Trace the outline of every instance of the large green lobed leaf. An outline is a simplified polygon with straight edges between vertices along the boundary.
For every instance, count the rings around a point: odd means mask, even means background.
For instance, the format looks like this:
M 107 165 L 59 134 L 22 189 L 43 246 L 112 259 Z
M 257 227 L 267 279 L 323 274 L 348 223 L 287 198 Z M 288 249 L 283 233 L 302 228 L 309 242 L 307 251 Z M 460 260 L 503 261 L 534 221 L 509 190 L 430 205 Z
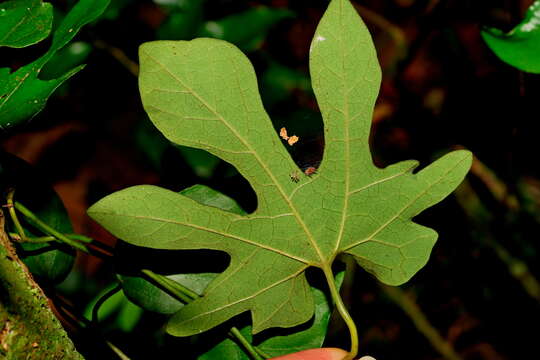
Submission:
M 174 192 L 153 186 L 137 186 L 120 191 L 103 199 L 89 209 L 89 214 L 116 236 L 134 245 L 163 249 L 209 249 L 225 251 L 232 257 L 229 267 L 210 284 L 201 298 L 179 310 L 168 324 L 168 332 L 177 336 L 187 336 L 205 331 L 242 312 L 251 311 L 254 333 L 273 327 L 290 327 L 306 322 L 314 315 L 313 297 L 305 277 L 305 269 L 318 266 L 327 276 L 332 263 L 338 254 L 351 254 L 360 265 L 386 284 L 396 285 L 404 283 L 426 264 L 437 237 L 436 232 L 411 221 L 414 216 L 445 198 L 463 179 L 471 164 L 471 154 L 467 151 L 455 151 L 416 173 L 417 161 L 406 161 L 381 169 L 373 165 L 368 142 L 371 120 L 381 76 L 374 47 L 368 31 L 348 0 L 333 0 L 318 27 L 311 46 L 310 65 L 313 87 L 324 118 L 325 152 L 319 172 L 311 177 L 303 175 L 290 157 L 264 109 L 258 93 L 256 78 L 251 64 L 235 46 L 219 40 L 165 41 L 146 43 L 140 49 L 140 90 L 144 106 L 155 125 L 170 140 L 178 144 L 203 149 L 234 165 L 251 184 L 257 194 L 258 206 L 254 213 L 244 216 L 203 205 Z M 299 177 L 298 183 L 290 178 L 293 173 Z
M 45 3 L 40 0 L 11 0 L 0 4 L 0 47 L 5 46 L 16 48 L 22 48 L 36 43 L 46 38 L 51 31 L 53 18 L 53 6 L 49 3 Z
M 540 0 L 536 0 L 530 7 L 527 12 L 524 20 L 508 33 L 504 33 L 497 29 L 490 28 L 481 32 L 482 36 L 491 49 L 502 61 L 523 71 L 533 73 L 540 73 Z
M 49 49 L 42 57 L 12 73 L 9 68 L 0 68 L 0 129 L 14 126 L 31 118 L 44 108 L 48 98 L 58 86 L 82 69 L 84 65 L 78 66 L 51 80 L 42 80 L 38 78 L 42 69 L 54 56 L 58 51 L 68 44 L 83 26 L 96 19 L 107 7 L 111 0 L 80 0 L 65 17 L 54 33 L 52 39 L 52 43 Z

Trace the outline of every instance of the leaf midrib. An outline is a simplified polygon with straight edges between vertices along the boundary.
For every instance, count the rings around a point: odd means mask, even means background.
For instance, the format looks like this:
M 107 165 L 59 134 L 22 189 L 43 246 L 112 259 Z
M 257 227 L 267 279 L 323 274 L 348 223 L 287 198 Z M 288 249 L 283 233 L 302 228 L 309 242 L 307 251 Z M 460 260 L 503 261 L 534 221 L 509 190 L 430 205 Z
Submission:
M 109 216 L 124 217 L 143 220 L 147 220 L 183 226 L 219 235 L 233 239 L 255 246 L 262 248 L 269 251 L 277 253 L 281 255 L 306 264 L 311 265 L 313 263 L 305 259 L 272 247 L 267 245 L 261 244 L 251 240 L 232 234 L 219 231 L 213 229 L 198 225 L 185 222 L 174 221 L 174 220 L 144 215 L 136 215 L 124 214 L 113 212 L 100 211 L 99 214 Z
M 345 125 L 344 127 L 345 137 L 345 159 L 344 170 L 345 174 L 344 195 L 344 200 L 341 223 L 334 249 L 334 255 L 338 254 L 345 229 L 345 224 L 348 210 L 349 202 L 350 176 L 350 137 L 349 128 L 350 124 L 349 103 L 349 91 L 346 87 L 346 82 L 342 80 L 342 87 L 344 94 L 344 109 L 343 113 Z M 343 73 L 345 73 L 345 60 L 343 44 L 343 37 L 339 36 L 340 53 L 342 57 L 342 62 L 341 64 Z M 339 6 L 340 15 L 339 13 L 340 29 L 341 27 L 340 35 L 343 35 L 343 3 L 340 1 Z

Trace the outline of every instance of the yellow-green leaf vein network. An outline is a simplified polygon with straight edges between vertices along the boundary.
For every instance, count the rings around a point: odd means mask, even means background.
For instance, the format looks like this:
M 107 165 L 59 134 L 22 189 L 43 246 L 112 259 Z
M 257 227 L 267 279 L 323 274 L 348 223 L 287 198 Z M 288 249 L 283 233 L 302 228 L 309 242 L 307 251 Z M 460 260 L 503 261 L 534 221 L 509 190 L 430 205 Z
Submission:
M 168 331 L 173 335 L 186 336 L 205 331 L 242 312 L 251 311 L 254 333 L 273 327 L 291 327 L 309 320 L 313 313 L 313 300 L 305 276 L 307 267 L 328 268 L 339 253 L 352 254 L 359 264 L 384 283 L 396 285 L 406 282 L 426 263 L 437 236 L 435 231 L 412 222 L 411 218 L 446 197 L 463 179 L 471 164 L 471 154 L 467 151 L 454 151 L 413 175 L 417 162 L 406 161 L 381 169 L 373 165 L 368 142 L 372 113 L 380 82 L 380 71 L 373 43 L 365 26 L 348 0 L 333 0 L 317 28 L 310 50 L 310 65 L 313 87 L 324 118 L 325 151 L 321 167 L 315 176 L 304 176 L 289 156 L 262 105 L 253 68 L 245 56 L 234 46 L 220 40 L 164 41 L 145 43 L 140 50 L 140 90 L 145 109 L 156 126 L 170 140 L 179 144 L 206 150 L 234 165 L 251 184 L 257 194 L 258 206 L 254 213 L 242 216 L 203 205 L 171 191 L 153 186 L 139 186 L 126 189 L 102 199 L 89 210 L 90 215 L 116 236 L 135 245 L 164 249 L 213 249 L 227 252 L 231 258 L 230 265 L 206 290 L 202 298 L 182 308 L 169 322 Z M 297 171 L 300 182 L 291 181 L 291 173 Z

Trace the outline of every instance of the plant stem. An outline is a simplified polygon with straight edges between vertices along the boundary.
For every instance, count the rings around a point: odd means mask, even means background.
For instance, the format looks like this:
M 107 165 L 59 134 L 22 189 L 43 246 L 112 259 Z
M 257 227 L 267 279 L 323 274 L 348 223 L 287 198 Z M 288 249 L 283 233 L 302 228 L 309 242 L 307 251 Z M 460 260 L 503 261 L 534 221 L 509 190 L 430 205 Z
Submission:
M 254 360 L 263 360 L 263 359 L 249 342 L 240 332 L 236 327 L 232 327 L 230 331 L 230 332 L 240 343 L 248 353 Z
M 351 349 L 348 355 L 341 360 L 351 360 L 355 358 L 358 353 L 358 332 L 355 324 L 352 318 L 346 308 L 336 286 L 335 281 L 331 267 L 328 265 L 322 268 L 326 278 L 332 298 L 334 302 L 339 313 L 349 329 L 351 341 Z
M 32 212 L 27 208 L 19 202 L 15 202 L 14 205 L 15 209 L 22 213 L 26 218 L 42 231 L 47 234 L 53 236 L 58 240 L 84 252 L 89 252 L 86 246 L 76 241 L 71 239 L 50 226 L 41 220 Z
M 253 346 L 254 350 L 264 359 L 269 359 L 273 356 L 271 356 L 263 351 L 259 348 L 255 346 Z
M 130 360 L 130 358 L 123 352 L 120 349 L 110 342 L 106 340 L 105 341 L 105 342 L 114 353 L 122 360 Z
M 142 269 L 141 272 L 154 281 L 172 296 L 185 303 L 190 303 L 200 297 L 199 295 L 183 285 L 164 276 L 156 273 L 148 269 Z M 268 356 L 251 344 L 241 333 L 236 327 L 232 327 L 229 332 L 230 336 L 235 338 L 242 346 L 251 357 L 255 360 L 262 360 L 269 357 Z
M 70 239 L 85 243 L 89 244 L 96 241 L 93 239 L 83 235 L 79 234 L 64 234 Z
M 133 75 L 137 77 L 139 72 L 139 65 L 133 61 L 120 49 L 109 44 L 102 40 L 94 40 L 93 45 L 99 49 L 106 51 L 122 65 Z
M 33 237 L 26 237 L 25 241 L 23 241 L 23 240 L 18 233 L 10 233 L 12 232 L 8 233 L 8 234 L 11 239 L 17 242 L 41 243 L 51 242 L 56 240 L 57 239 L 51 236 Z
M 17 232 L 22 242 L 27 240 L 24 230 L 21 225 L 19 220 L 18 219 L 14 206 L 14 201 L 13 201 L 15 189 L 11 189 L 8 193 L 7 198 L 7 206 L 11 219 L 15 226 Z
M 65 321 L 69 322 L 76 327 L 82 329 L 87 330 L 95 325 L 89 320 L 77 313 L 73 306 L 67 302 L 67 301 L 57 294 L 53 294 L 54 297 L 53 302 L 59 304 L 56 308 L 60 314 L 61 314 Z M 103 338 L 103 340 L 108 347 L 122 360 L 130 360 L 130 358 L 126 355 L 116 346 L 109 341 L 104 338 L 102 334 L 98 335 Z
M 144 269 L 140 271 L 154 281 L 163 288 L 170 294 L 185 303 L 189 303 L 196 299 L 198 295 L 186 288 L 180 284 L 167 278 L 163 275 L 157 274 L 148 269 Z
M 117 283 L 117 285 L 102 296 L 99 299 L 94 306 L 92 310 L 92 317 L 91 319 L 92 323 L 97 324 L 99 323 L 99 309 L 104 303 L 106 301 L 111 297 L 122 289 L 121 285 Z

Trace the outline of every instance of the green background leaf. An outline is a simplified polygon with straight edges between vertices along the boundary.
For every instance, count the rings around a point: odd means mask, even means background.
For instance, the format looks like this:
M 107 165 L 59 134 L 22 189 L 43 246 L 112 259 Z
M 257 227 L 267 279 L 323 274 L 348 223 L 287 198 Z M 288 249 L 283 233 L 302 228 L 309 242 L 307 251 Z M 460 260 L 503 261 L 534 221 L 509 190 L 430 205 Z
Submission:
M 1 192 L 6 193 L 9 188 L 15 188 L 15 200 L 29 206 L 32 211 L 42 220 L 62 233 L 72 233 L 73 229 L 69 217 L 61 200 L 51 186 L 45 181 L 36 184 L 35 179 L 43 179 L 43 176 L 34 170 L 31 165 L 13 155 L 1 151 L 0 156 L 0 174 Z M 73 267 L 75 259 L 75 252 L 70 247 L 56 243 L 22 243 L 20 256 L 33 274 L 43 280 L 53 283 L 58 283 L 64 280 Z M 23 225 L 26 235 L 34 236 L 43 236 L 43 234 L 36 230 L 30 225 L 23 221 Z M 23 220 L 22 215 L 19 220 Z
M 304 273 L 309 266 L 324 270 L 328 281 L 333 281 L 330 268 L 336 256 L 343 253 L 353 255 L 359 264 L 383 282 L 394 285 L 403 284 L 426 264 L 437 237 L 436 232 L 411 221 L 414 216 L 445 198 L 462 180 L 471 165 L 471 154 L 467 151 L 452 152 L 417 173 L 412 172 L 418 165 L 416 161 L 406 161 L 381 169 L 373 165 L 368 143 L 372 112 L 381 77 L 374 47 L 369 33 L 348 0 L 333 0 L 318 27 L 311 46 L 310 65 L 313 86 L 324 120 L 325 150 L 322 164 L 315 176 L 305 176 L 291 159 L 262 105 L 253 68 L 245 56 L 234 46 L 220 40 L 198 39 L 188 42 L 163 41 L 144 44 L 140 50 L 140 90 L 145 109 L 156 126 L 169 140 L 181 145 L 203 149 L 234 165 L 253 187 L 257 195 L 258 207 L 254 213 L 243 216 L 202 205 L 186 197 L 155 186 L 137 186 L 120 191 L 103 199 L 89 209 L 89 214 L 116 236 L 134 245 L 160 249 L 209 249 L 227 252 L 231 258 L 230 266 L 210 284 L 201 298 L 182 308 L 170 321 L 167 331 L 175 336 L 186 336 L 202 332 L 246 311 L 251 312 L 254 333 L 273 327 L 292 327 L 308 321 L 314 313 L 314 301 Z M 296 173 L 300 181 L 291 181 L 291 175 Z
M 524 20 L 511 31 L 507 34 L 497 29 L 490 28 L 481 32 L 482 36 L 490 48 L 502 61 L 523 71 L 533 73 L 540 73 L 540 1 L 535 1 L 528 10 Z
M 51 31 L 53 18 L 53 6 L 49 3 L 45 3 L 40 0 L 12 0 L 0 4 L 0 46 L 6 46 L 16 48 L 22 48 L 36 43 L 46 38 Z
M 257 7 L 238 14 L 232 15 L 216 21 L 210 21 L 204 24 L 198 35 L 200 37 L 208 37 L 225 40 L 234 44 L 244 51 L 252 51 L 260 47 L 260 45 L 268 32 L 275 24 L 284 19 L 292 17 L 294 14 L 288 10 L 265 7 Z
M 75 36 L 82 27 L 99 17 L 107 7 L 110 0 L 80 0 L 64 18 L 54 33 L 51 46 L 47 52 L 37 60 L 23 67 L 12 73 L 9 68 L 0 68 L 0 129 L 14 126 L 31 118 L 43 109 L 48 98 L 58 86 L 83 68 L 83 65 L 73 68 L 54 79 L 44 81 L 38 78 L 40 71 L 49 60 Z

